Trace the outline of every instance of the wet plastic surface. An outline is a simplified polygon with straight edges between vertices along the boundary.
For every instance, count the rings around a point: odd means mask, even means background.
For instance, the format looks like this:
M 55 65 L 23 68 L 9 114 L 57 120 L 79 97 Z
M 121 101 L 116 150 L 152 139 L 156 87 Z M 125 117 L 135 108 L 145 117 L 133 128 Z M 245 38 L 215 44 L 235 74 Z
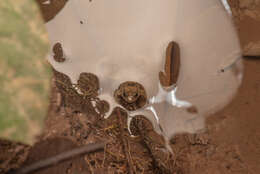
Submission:
M 205 117 L 223 107 L 231 100 L 240 84 L 242 77 L 242 65 L 239 59 L 241 56 L 239 42 L 230 17 L 219 0 L 208 1 L 204 0 L 193 1 L 185 0 L 141 0 L 121 1 L 117 0 L 81 1 L 71 0 L 57 16 L 47 24 L 50 39 L 53 46 L 59 41 L 62 45 L 66 60 L 63 64 L 55 62 L 50 54 L 49 60 L 55 69 L 68 75 L 72 81 L 76 82 L 81 72 L 89 72 L 95 74 L 99 78 L 101 90 L 99 98 L 107 100 L 112 108 L 118 106 L 113 97 L 114 92 L 120 84 L 126 81 L 134 81 L 144 85 L 149 101 L 145 107 L 137 111 L 128 113 L 132 116 L 139 114 L 146 115 L 160 132 L 159 123 L 167 138 L 179 132 L 188 132 L 193 133 L 203 129 Z M 163 70 L 166 46 L 172 41 L 178 42 L 181 53 L 180 72 L 176 86 L 165 89 L 160 85 L 158 73 Z M 195 106 L 199 113 L 193 113 L 186 110 L 191 106 Z

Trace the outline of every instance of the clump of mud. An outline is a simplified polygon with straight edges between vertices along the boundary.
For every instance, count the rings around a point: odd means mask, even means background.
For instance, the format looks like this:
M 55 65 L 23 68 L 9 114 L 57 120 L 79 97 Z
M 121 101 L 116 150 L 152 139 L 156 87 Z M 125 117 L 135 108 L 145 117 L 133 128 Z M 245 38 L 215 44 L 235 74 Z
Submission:
M 30 147 L 30 146 L 20 143 L 8 141 L 9 140 L 0 139 L 0 174 L 3 174 L 7 172 L 8 171 L 14 170 L 20 167 L 21 164 L 25 161 L 29 151 Z
M 85 155 L 76 159 L 74 158 L 50 168 L 40 170 L 35 173 L 45 173 L 56 174 L 61 173 L 71 174 L 76 171 L 84 174 L 100 173 L 109 174 L 119 173 L 140 174 L 187 174 L 192 172 L 203 173 L 202 171 L 207 171 L 211 173 L 218 171 L 225 173 L 229 173 L 234 170 L 242 174 L 248 172 L 248 169 L 241 158 L 239 152 L 232 146 L 225 144 L 219 145 L 215 143 L 209 131 L 194 135 L 188 134 L 180 134 L 173 137 L 170 142 L 172 153 L 167 150 L 163 137 L 155 132 L 151 123 L 143 116 L 139 115 L 134 117 L 130 125 L 130 129 L 134 136 L 129 135 L 127 120 L 127 111 L 121 108 L 115 108 L 108 119 L 104 119 L 104 113 L 107 107 L 104 101 L 100 101 L 97 97 L 87 98 L 83 95 L 79 94 L 67 76 L 54 70 L 54 76 L 52 82 L 51 102 L 44 132 L 30 152 L 29 158 L 25 164 L 29 164 L 33 161 L 42 159 L 43 157 L 52 156 L 60 152 L 71 149 L 77 146 L 98 142 L 106 142 L 105 150 Z M 20 153 L 27 147 L 26 153 L 28 153 L 28 147 L 23 145 L 22 150 L 15 151 L 21 161 L 16 163 L 8 168 L 2 168 L 2 172 L 14 168 L 18 168 L 25 159 L 27 155 Z M 99 101 L 105 105 L 96 109 L 98 105 L 92 105 L 93 101 Z M 3 148 L 3 152 L 7 153 L 7 149 Z M 6 164 L 12 164 L 9 160 Z M 12 161 L 16 159 L 12 157 Z M 75 169 L 81 169 L 77 171 Z
M 65 61 L 66 59 L 64 54 L 63 53 L 62 47 L 61 43 L 56 43 L 53 47 L 53 53 L 54 53 L 53 57 L 56 62 L 60 62 L 60 63 Z
M 97 97 L 93 96 L 87 98 L 83 95 L 78 93 L 67 76 L 54 70 L 54 77 L 53 81 L 55 86 L 53 90 L 51 111 L 47 121 L 48 130 L 43 134 L 43 139 L 53 137 L 60 136 L 69 138 L 76 142 L 80 145 L 97 142 L 107 142 L 104 152 L 97 152 L 93 154 L 85 155 L 85 164 L 88 171 L 94 173 L 102 172 L 113 173 L 173 173 L 174 169 L 173 157 L 171 153 L 166 149 L 164 139 L 154 131 L 151 123 L 144 116 L 138 116 L 134 118 L 130 128 L 134 133 L 135 136 L 131 136 L 128 130 L 127 119 L 127 111 L 121 108 L 115 108 L 107 120 L 105 119 L 103 113 L 107 112 L 107 103 L 104 101 L 100 101 Z M 81 81 L 83 87 L 89 81 Z M 61 128 L 57 124 L 58 122 L 63 124 Z M 93 106 L 93 101 L 98 102 Z M 97 80 L 93 80 L 92 82 L 97 82 Z
M 99 113 L 91 103 L 91 99 L 88 98 L 84 100 L 82 96 L 79 95 L 84 102 L 83 107 L 77 103 L 72 103 L 72 100 L 68 94 L 63 92 L 63 88 L 59 88 L 54 81 L 62 76 L 64 80 L 68 79 L 66 75 L 56 72 L 53 81 L 52 101 L 48 118 L 46 122 L 46 128 L 42 139 L 54 138 L 58 136 L 68 138 L 80 145 L 98 142 L 107 142 L 104 151 L 84 155 L 83 173 L 109 173 L 159 174 L 182 174 L 194 172 L 203 173 L 202 171 L 208 171 L 212 173 L 215 171 L 229 172 L 236 169 L 240 173 L 247 172 L 247 167 L 243 162 L 238 151 L 232 146 L 226 144 L 216 145 L 209 130 L 198 134 L 179 134 L 173 137 L 170 142 L 172 153 L 169 152 L 165 146 L 165 142 L 163 137 L 155 132 L 151 123 L 143 115 L 138 115 L 133 118 L 130 125 L 130 129 L 133 135 L 129 134 L 127 122 L 127 111 L 121 108 L 115 108 L 109 117 L 106 120 L 103 115 Z M 64 97 L 61 103 L 60 96 Z M 73 85 L 68 81 L 69 86 Z

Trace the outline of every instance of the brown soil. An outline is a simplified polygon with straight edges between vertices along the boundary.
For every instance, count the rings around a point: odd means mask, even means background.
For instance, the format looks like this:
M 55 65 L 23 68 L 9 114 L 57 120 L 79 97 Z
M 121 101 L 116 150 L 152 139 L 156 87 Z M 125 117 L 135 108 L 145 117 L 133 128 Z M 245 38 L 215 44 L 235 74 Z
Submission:
M 234 19 L 238 32 L 240 39 L 243 52 L 243 55 L 248 56 L 260 56 L 260 37 L 259 33 L 260 29 L 260 1 L 258 0 L 228 0 L 229 5 L 230 4 Z
M 59 81 L 66 81 L 67 77 L 55 71 L 56 76 L 53 81 L 52 102 L 49 115 L 46 121 L 46 129 L 41 139 L 46 139 L 54 137 L 66 137 L 80 145 L 102 141 L 107 143 L 104 151 L 84 156 L 85 162 L 84 166 L 92 173 L 162 173 L 169 174 L 174 172 L 173 161 L 173 156 L 167 151 L 162 137 L 154 132 L 151 125 L 142 117 L 134 121 L 135 124 L 132 124 L 133 132 L 136 132 L 136 137 L 131 137 L 127 128 L 127 114 L 122 108 L 115 108 L 109 119 L 104 119 L 102 113 L 104 113 L 104 107 L 97 107 L 100 103 L 98 98 L 85 98 L 84 95 L 79 95 L 73 92 L 68 92 L 63 89 L 74 91 L 70 81 L 66 82 L 67 86 L 59 86 Z M 92 106 L 91 102 L 97 102 L 96 107 Z M 72 102 L 74 97 L 79 102 Z
M 75 147 L 79 145 L 83 145 L 102 141 L 107 142 L 104 151 L 87 154 L 81 157 L 64 162 L 42 171 L 34 172 L 37 173 L 73 173 L 74 169 L 80 169 L 79 173 L 104 174 L 124 173 L 135 174 L 208 174 L 256 174 L 260 173 L 260 119 L 259 115 L 260 111 L 260 59 L 249 59 L 244 59 L 245 66 L 243 83 L 235 99 L 226 107 L 221 111 L 208 118 L 206 131 L 195 135 L 187 134 L 183 134 L 177 135 L 171 139 L 171 146 L 173 153 L 169 153 L 166 148 L 162 137 L 154 132 L 152 128 L 151 123 L 142 116 L 137 116 L 133 121 L 131 125 L 131 130 L 136 137 L 130 136 L 127 128 L 126 121 L 127 115 L 123 109 L 116 108 L 108 119 L 102 118 L 108 107 L 106 102 L 100 100 L 94 95 L 77 94 L 75 87 L 66 76 L 56 71 L 52 80 L 52 85 L 51 102 L 48 116 L 46 120 L 46 126 L 43 135 L 39 137 L 39 141 L 29 152 L 30 147 L 24 145 L 5 141 L 0 141 L 0 173 L 3 173 L 10 169 L 18 168 L 25 160 L 29 151 L 28 159 L 24 165 Z M 87 88 L 83 80 L 83 86 L 85 90 Z
M 26 145 L 19 143 L 12 142 L 5 140 L 1 139 L 0 142 L 0 173 L 5 173 L 10 170 L 13 170 L 17 168 L 24 162 L 26 158 L 30 147 L 27 145 Z

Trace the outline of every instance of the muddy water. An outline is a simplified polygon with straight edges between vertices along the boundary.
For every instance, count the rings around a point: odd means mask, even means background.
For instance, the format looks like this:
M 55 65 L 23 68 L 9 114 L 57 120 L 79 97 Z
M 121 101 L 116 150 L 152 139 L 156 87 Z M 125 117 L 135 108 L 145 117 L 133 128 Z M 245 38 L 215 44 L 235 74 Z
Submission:
M 51 52 L 49 59 L 54 68 L 68 75 L 72 81 L 76 82 L 81 72 L 90 72 L 95 74 L 99 77 L 101 86 L 100 98 L 108 100 L 112 108 L 117 105 L 113 98 L 114 90 L 124 81 L 135 81 L 142 84 L 146 90 L 149 100 L 146 107 L 136 112 L 130 113 L 130 115 L 141 114 L 145 115 L 156 123 L 160 123 L 165 135 L 169 137 L 178 132 L 194 132 L 203 129 L 205 116 L 225 106 L 232 98 L 241 82 L 242 76 L 242 66 L 240 60 L 240 46 L 230 17 L 225 10 L 221 2 L 217 0 L 199 0 L 195 1 L 183 0 L 136 0 L 126 1 L 114 0 L 82 1 L 70 0 L 54 19 L 46 24 L 48 29 L 50 39 L 53 45 L 59 41 L 62 45 L 67 62 L 58 63 L 53 60 Z M 181 61 L 180 74 L 176 85 L 166 90 L 160 86 L 158 74 L 163 68 L 166 46 L 173 40 L 179 43 L 181 52 Z M 194 106 L 198 109 L 198 113 L 189 113 L 186 109 L 190 106 Z

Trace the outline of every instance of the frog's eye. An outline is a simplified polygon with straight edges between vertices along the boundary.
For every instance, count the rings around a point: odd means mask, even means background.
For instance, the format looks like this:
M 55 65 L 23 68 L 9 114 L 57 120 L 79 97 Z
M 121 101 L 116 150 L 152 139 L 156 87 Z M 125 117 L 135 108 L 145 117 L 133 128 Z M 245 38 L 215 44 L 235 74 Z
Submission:
M 139 97 L 139 93 L 137 91 L 134 96 L 135 98 Z
M 124 82 L 126 83 L 122 83 L 119 88 L 120 88 L 121 91 L 123 91 L 122 94 L 122 96 L 125 100 L 125 102 L 130 103 L 132 103 L 136 101 L 140 95 L 140 91 L 138 89 L 140 88 L 140 84 L 136 82 Z

